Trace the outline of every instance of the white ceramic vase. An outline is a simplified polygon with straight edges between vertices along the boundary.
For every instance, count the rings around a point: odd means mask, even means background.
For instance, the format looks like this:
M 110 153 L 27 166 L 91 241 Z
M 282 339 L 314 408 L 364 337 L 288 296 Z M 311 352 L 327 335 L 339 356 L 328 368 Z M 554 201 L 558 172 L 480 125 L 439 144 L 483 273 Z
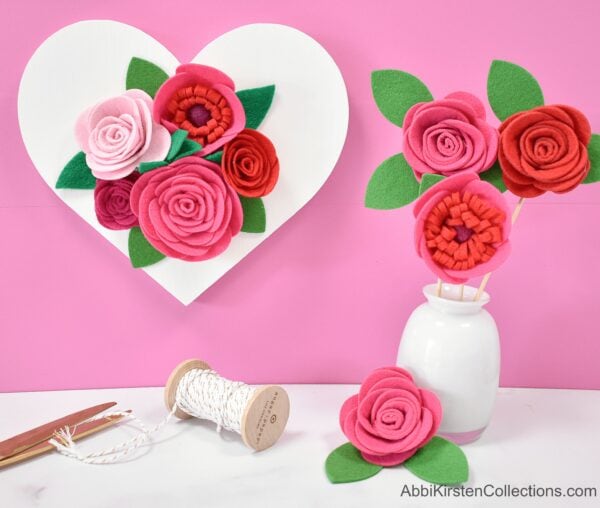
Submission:
M 427 301 L 414 310 L 406 324 L 399 347 L 397 364 L 411 372 L 420 386 L 432 389 L 438 396 L 444 410 L 439 433 L 459 444 L 471 442 L 479 438 L 490 420 L 499 383 L 500 352 L 498 331 L 494 319 L 483 307 L 491 299 L 486 292 L 478 301 L 473 301 L 477 288 L 465 286 L 462 301 L 459 286 L 443 285 L 442 297 L 436 296 L 436 283 L 423 288 Z

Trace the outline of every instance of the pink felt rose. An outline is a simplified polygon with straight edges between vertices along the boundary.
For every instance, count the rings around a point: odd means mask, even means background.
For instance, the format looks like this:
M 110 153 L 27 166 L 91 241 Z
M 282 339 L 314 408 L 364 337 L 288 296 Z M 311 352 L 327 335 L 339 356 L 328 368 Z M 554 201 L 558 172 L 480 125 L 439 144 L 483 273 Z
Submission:
M 164 82 L 156 93 L 153 112 L 155 121 L 159 122 L 171 132 L 180 129 L 188 131 L 188 137 L 203 146 L 198 155 L 203 156 L 214 152 L 236 136 L 244 128 L 246 120 L 244 108 L 236 94 L 234 82 L 227 75 L 212 67 L 195 64 L 185 64 L 178 67 L 175 75 Z
M 465 92 L 455 92 L 443 99 L 424 103 L 417 103 L 408 110 L 403 123 L 404 154 L 407 161 L 412 168 L 419 181 L 425 172 L 447 176 L 466 171 L 482 172 L 490 168 L 496 160 L 498 144 L 498 131 L 487 123 L 483 104 L 477 97 Z
M 400 367 L 386 367 L 374 370 L 362 383 L 359 393 L 346 400 L 340 411 L 340 425 L 344 434 L 359 451 L 366 461 L 383 466 L 393 466 L 404 462 L 430 441 L 436 433 L 441 422 L 442 410 L 439 400 L 434 393 L 416 386 L 410 373 Z
M 119 96 L 103 101 L 83 112 L 77 120 L 75 131 L 77 141 L 81 149 L 86 155 L 86 162 L 95 178 L 103 180 L 115 180 L 125 177 L 133 172 L 140 163 L 163 160 L 169 151 L 171 140 L 167 129 L 152 120 L 152 98 L 142 90 L 132 89 Z
M 414 239 L 417 252 L 431 270 L 444 281 L 455 284 L 462 284 L 471 278 L 483 275 L 494 270 L 507 259 L 510 249 L 511 214 L 507 203 L 501 192 L 490 183 L 480 180 L 477 174 L 467 171 L 445 179 L 430 188 L 419 198 L 414 207 L 414 215 L 416 219 Z
M 138 224 L 138 219 L 131 209 L 130 202 L 130 196 L 133 185 L 140 175 L 139 173 L 135 172 L 122 179 L 109 181 L 105 180 L 97 180 L 94 192 L 95 208 L 96 215 L 100 224 L 109 229 L 114 230 L 119 230 L 130 229 Z
M 167 256 L 188 261 L 201 261 L 217 256 L 227 248 L 233 236 L 240 232 L 243 221 L 243 210 L 238 195 L 223 179 L 218 165 L 197 156 L 190 156 L 175 161 L 165 168 L 157 169 L 143 174 L 134 185 L 131 194 L 131 208 L 138 218 L 140 227 L 144 235 L 151 245 Z

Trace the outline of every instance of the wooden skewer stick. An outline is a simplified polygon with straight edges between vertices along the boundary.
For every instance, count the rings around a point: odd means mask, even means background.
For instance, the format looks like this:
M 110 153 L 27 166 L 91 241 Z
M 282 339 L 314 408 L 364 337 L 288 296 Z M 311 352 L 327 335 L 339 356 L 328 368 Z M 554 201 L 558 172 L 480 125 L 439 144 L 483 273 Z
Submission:
M 459 292 L 460 300 L 461 301 L 465 300 L 464 299 L 464 291 L 465 285 L 461 283 Z
M 437 283 L 436 291 L 436 295 L 437 297 L 441 297 L 442 291 L 442 282 L 441 278 L 438 278 Z
M 490 278 L 493 272 L 488 272 L 483 278 L 473 301 L 478 301 L 481 297 Z M 525 197 L 521 197 L 518 202 L 513 212 L 511 219 L 511 223 L 514 224 L 518 218 L 520 214 L 522 208 L 525 201 Z

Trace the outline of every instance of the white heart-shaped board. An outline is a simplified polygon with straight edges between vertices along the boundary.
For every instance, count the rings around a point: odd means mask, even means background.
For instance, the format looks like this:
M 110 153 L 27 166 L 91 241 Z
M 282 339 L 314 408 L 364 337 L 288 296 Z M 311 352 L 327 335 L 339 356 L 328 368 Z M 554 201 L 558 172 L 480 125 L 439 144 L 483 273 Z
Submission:
M 192 61 L 216 67 L 231 76 L 238 90 L 275 84 L 276 91 L 273 104 L 259 129 L 274 142 L 280 162 L 280 178 L 275 190 L 263 199 L 268 219 L 265 233 L 239 233 L 225 252 L 213 259 L 199 262 L 188 262 L 170 258 L 145 268 L 146 273 L 186 306 L 221 277 L 290 218 L 315 195 L 330 175 L 340 155 L 346 136 L 348 121 L 348 98 L 343 78 L 335 62 L 322 46 L 305 34 L 288 26 L 272 24 L 251 24 L 233 30 L 208 43 Z M 110 231 L 100 225 L 95 217 L 93 192 L 88 190 L 54 189 L 57 179 L 68 160 L 79 151 L 74 134 L 75 120 L 83 110 L 101 100 L 124 93 L 127 68 L 132 57 L 140 57 L 156 64 L 172 76 L 179 63 L 175 56 L 149 35 L 129 25 L 112 21 L 84 21 L 67 26 L 51 36 L 38 48 L 26 66 L 19 89 L 18 112 L 22 137 L 33 163 L 44 180 L 69 207 L 127 256 L 128 252 L 128 231 Z

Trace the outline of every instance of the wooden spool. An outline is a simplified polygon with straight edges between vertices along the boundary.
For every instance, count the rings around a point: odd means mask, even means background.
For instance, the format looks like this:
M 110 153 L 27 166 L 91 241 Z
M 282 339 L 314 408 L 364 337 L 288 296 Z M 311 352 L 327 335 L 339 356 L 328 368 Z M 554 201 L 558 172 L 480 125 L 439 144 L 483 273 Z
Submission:
M 243 413 L 241 424 L 241 435 L 244 442 L 247 446 L 257 451 L 267 449 L 277 441 L 285 429 L 289 414 L 289 399 L 287 393 L 281 386 L 272 385 L 258 387 L 249 401 Z M 211 367 L 205 362 L 195 359 L 191 359 L 183 362 L 174 369 L 168 379 L 165 389 L 165 404 L 170 411 L 175 404 L 177 389 L 182 378 L 188 371 L 198 369 L 207 370 Z M 177 408 L 174 415 L 181 419 L 186 419 L 192 416 Z

